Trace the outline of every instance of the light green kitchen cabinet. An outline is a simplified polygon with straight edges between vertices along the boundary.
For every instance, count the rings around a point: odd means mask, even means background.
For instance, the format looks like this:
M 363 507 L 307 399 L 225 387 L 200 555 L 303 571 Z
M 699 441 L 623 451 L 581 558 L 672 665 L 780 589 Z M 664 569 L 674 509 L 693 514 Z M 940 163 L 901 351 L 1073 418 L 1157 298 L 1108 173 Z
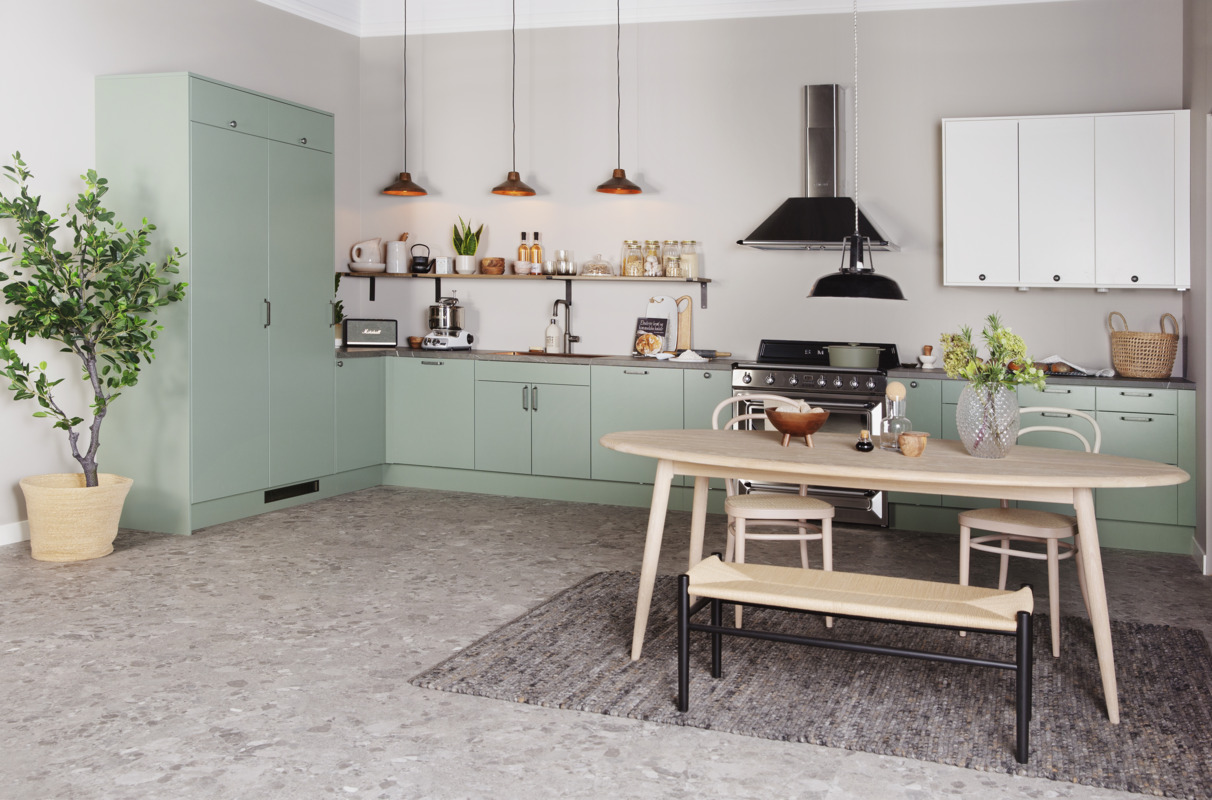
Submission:
M 446 358 L 436 355 L 432 357 L 390 359 L 388 368 L 387 432 L 386 459 L 388 464 L 406 464 L 463 469 L 474 469 L 475 400 L 474 361 Z
M 385 460 L 386 418 L 386 368 L 388 358 L 344 358 L 336 361 L 336 378 L 334 388 L 335 471 L 341 472 L 383 464 Z
M 684 423 L 683 392 L 683 378 L 680 370 L 637 366 L 591 366 L 591 405 L 592 479 L 644 483 L 652 483 L 655 477 L 656 460 L 621 453 L 602 447 L 598 440 L 607 433 L 632 430 L 681 429 Z
M 906 387 L 906 415 L 910 421 L 914 431 L 925 432 L 935 439 L 943 437 L 942 414 L 942 380 L 916 379 L 897 379 Z M 889 492 L 889 502 L 936 506 L 940 504 L 940 496 L 935 494 L 920 494 L 904 492 Z M 879 435 L 879 431 L 872 431 L 873 438 Z
M 306 121 L 310 130 L 332 131 L 332 115 L 186 73 L 100 77 L 96 83 L 96 151 L 98 172 L 111 182 L 104 204 L 127 222 L 147 217 L 158 226 L 151 239 L 157 257 L 171 244 L 185 252 L 180 279 L 189 283 L 185 301 L 157 315 L 164 329 L 157 342 L 157 358 L 142 372 L 139 386 L 114 406 L 106 429 L 125 446 L 115 450 L 106 467 L 135 478 L 121 524 L 132 528 L 183 533 L 206 524 L 258 513 L 294 497 L 321 491 L 317 483 L 334 471 L 333 360 L 330 307 L 334 253 L 334 183 L 332 154 L 269 139 L 271 115 Z
M 1160 389 L 1146 390 L 1099 387 L 1097 419 L 1103 432 L 1103 453 L 1141 458 L 1177 465 L 1179 460 L 1178 391 Z M 1095 499 L 1098 516 L 1112 519 L 1169 524 L 1179 524 L 1178 485 L 1121 490 L 1097 490 Z
M 731 380 L 732 376 L 731 370 L 683 370 L 683 424 L 686 429 L 709 428 L 713 411 L 720 402 L 732 396 Z M 724 479 L 712 478 L 709 486 L 714 489 L 725 490 Z M 679 477 L 674 480 L 689 486 L 693 486 L 693 477 Z M 721 424 L 729 419 L 721 411 Z

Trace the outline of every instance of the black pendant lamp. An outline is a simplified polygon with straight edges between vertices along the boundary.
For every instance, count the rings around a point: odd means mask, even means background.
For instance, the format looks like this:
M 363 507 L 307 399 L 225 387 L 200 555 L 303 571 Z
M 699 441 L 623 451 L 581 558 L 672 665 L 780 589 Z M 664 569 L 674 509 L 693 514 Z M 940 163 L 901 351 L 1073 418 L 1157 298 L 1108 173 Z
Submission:
M 620 55 L 621 45 L 621 0 L 616 0 L 616 156 L 616 163 L 621 165 L 621 59 Z M 611 178 L 596 187 L 596 192 L 612 194 L 637 194 L 642 193 L 642 189 L 636 184 L 626 178 L 625 170 L 620 167 L 614 169 Z
M 511 33 L 512 47 L 512 150 L 513 156 L 511 172 L 509 171 L 506 180 L 492 189 L 493 194 L 508 196 L 535 196 L 535 191 L 520 179 L 520 175 L 516 170 L 516 0 L 511 1 L 512 14 Z
M 404 134 L 403 138 L 404 160 L 404 172 L 399 173 L 398 179 L 381 191 L 382 194 L 397 196 L 427 196 L 426 190 L 412 181 L 407 168 L 407 144 L 408 134 L 407 114 L 408 110 L 407 95 L 407 16 L 407 0 L 404 1 L 404 45 L 403 66 L 404 88 Z
M 858 201 L 859 197 L 859 141 L 858 24 L 858 0 L 853 1 L 854 90 L 855 123 L 854 128 L 854 233 L 843 241 L 848 245 L 843 251 L 842 262 L 838 272 L 817 279 L 808 297 L 837 297 L 905 300 L 902 290 L 893 279 L 875 273 L 873 263 L 870 239 L 860 234 Z M 866 244 L 866 260 L 862 253 Z

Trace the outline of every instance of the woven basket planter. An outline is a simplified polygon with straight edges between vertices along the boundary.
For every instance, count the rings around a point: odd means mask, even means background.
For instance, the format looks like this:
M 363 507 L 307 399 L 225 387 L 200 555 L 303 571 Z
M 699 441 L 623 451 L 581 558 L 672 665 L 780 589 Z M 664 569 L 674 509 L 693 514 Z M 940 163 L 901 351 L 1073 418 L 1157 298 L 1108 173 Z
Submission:
M 98 474 L 98 487 L 86 487 L 83 473 L 49 474 L 28 477 L 21 480 L 20 485 L 25 497 L 30 527 L 32 557 L 37 560 L 61 562 L 78 561 L 101 557 L 112 552 L 125 499 L 133 482 L 130 478 L 104 473 Z

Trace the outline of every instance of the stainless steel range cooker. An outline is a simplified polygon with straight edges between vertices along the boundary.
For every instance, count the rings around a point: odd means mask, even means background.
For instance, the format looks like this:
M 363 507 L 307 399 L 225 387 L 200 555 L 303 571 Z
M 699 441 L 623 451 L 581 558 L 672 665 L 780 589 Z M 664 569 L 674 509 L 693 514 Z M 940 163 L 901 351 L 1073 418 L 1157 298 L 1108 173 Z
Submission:
M 862 347 L 878 348 L 878 366 L 864 368 L 831 366 L 828 347 L 854 344 L 847 342 L 784 340 L 761 340 L 756 361 L 734 363 L 732 374 L 733 396 L 768 393 L 805 401 L 830 412 L 830 418 L 821 431 L 851 435 L 857 440 L 860 430 L 867 429 L 877 436 L 885 413 L 884 400 L 888 370 L 900 366 L 896 345 L 863 343 Z M 889 524 L 887 494 L 881 491 L 810 486 L 807 494 L 830 502 L 836 509 L 835 520 L 843 522 L 885 526 Z M 800 487 L 794 485 L 741 481 L 741 491 L 751 491 L 796 493 Z M 760 401 L 739 405 L 738 414 L 762 409 Z M 749 422 L 751 427 L 762 427 L 764 420 Z

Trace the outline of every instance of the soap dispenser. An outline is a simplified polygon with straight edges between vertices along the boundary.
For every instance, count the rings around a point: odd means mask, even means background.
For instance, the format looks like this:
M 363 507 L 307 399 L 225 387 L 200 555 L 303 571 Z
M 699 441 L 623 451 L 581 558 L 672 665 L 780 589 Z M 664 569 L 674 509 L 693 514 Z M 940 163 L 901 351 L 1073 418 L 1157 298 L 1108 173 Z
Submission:
M 549 324 L 546 329 L 545 338 L 544 353 L 550 353 L 557 354 L 561 353 L 561 330 L 557 318 L 552 317 Z

